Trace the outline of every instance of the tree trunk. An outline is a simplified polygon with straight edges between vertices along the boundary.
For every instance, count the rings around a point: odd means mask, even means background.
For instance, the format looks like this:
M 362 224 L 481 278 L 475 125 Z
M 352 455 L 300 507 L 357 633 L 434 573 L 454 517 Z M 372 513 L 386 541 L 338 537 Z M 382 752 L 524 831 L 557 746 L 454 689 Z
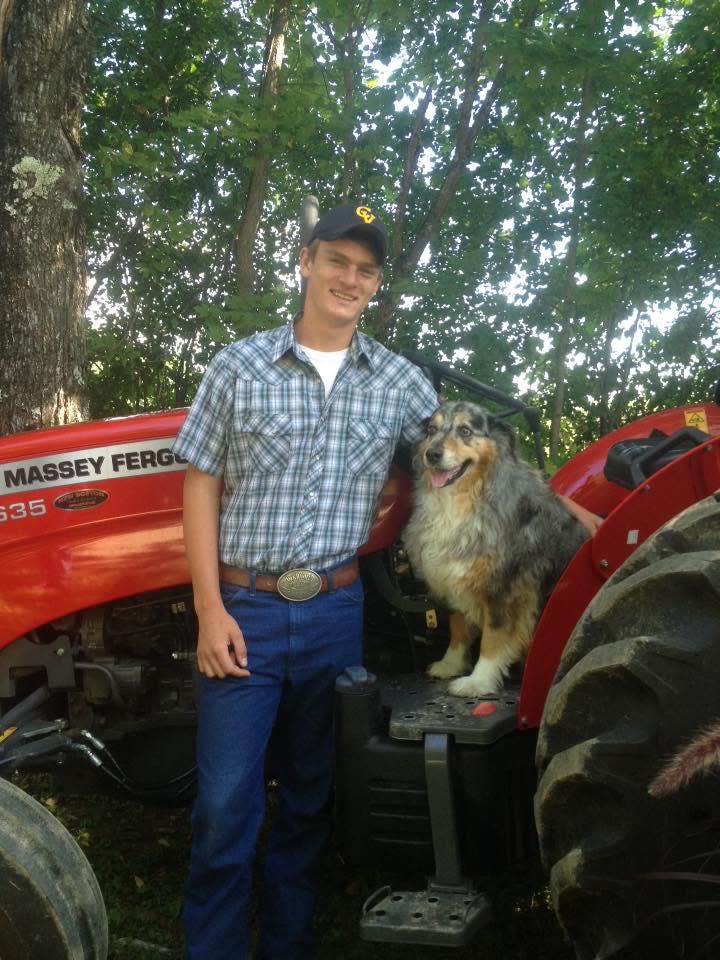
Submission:
M 554 348 L 553 369 L 554 385 L 550 408 L 551 420 L 550 424 L 549 459 L 556 463 L 560 452 L 562 417 L 565 398 L 567 374 L 567 359 L 571 344 L 571 328 L 576 312 L 576 281 L 577 257 L 585 205 L 583 194 L 583 186 L 589 154 L 588 131 L 595 98 L 594 68 L 589 65 L 584 73 L 577 123 L 572 195 L 572 208 L 569 220 L 569 242 L 565 259 L 561 298 L 557 310 L 559 318 L 559 328 Z M 586 38 L 593 40 L 602 36 L 604 7 L 601 0 L 587 0 L 581 8 L 581 16 L 585 22 Z
M 570 327 L 573 317 L 567 314 L 563 314 L 560 328 L 554 346 L 554 354 L 552 364 L 552 375 L 554 386 L 551 401 L 550 418 L 549 458 L 552 463 L 556 463 L 559 456 L 561 437 L 562 415 L 564 406 L 567 371 L 567 359 L 570 341 Z M 575 288 L 574 283 L 567 282 L 566 294 L 568 298 L 573 297 Z M 566 267 L 567 277 L 574 277 L 574 265 L 575 259 L 573 255 L 573 266 L 568 262 Z M 569 305 L 569 299 L 563 305 L 566 309 Z M 577 243 L 575 243 L 573 254 L 577 248 Z
M 624 418 L 631 372 L 633 364 L 635 341 L 638 331 L 642 314 L 640 310 L 636 310 L 633 325 L 629 333 L 628 345 L 622 360 L 618 365 L 618 380 L 620 387 L 610 406 L 608 432 L 620 426 Z
M 624 315 L 624 305 L 612 308 L 603 319 L 602 367 L 598 381 L 598 394 L 596 401 L 598 412 L 598 432 L 600 437 L 604 436 L 610 431 L 610 396 L 617 383 L 617 372 L 612 357 L 612 344 L 617 332 L 618 326 Z
M 79 145 L 80 113 L 91 49 L 84 0 L 0 0 L 0 356 L 0 434 L 81 420 L 86 410 L 83 395 L 85 372 L 85 250 L 81 207 L 81 153 Z
M 253 294 L 255 274 L 253 260 L 253 251 L 258 230 L 268 183 L 274 136 L 274 117 L 278 91 L 280 74 L 284 57 L 284 44 L 289 22 L 290 8 L 289 0 L 276 0 L 266 50 L 263 80 L 260 93 L 258 113 L 262 120 L 271 123 L 271 130 L 259 138 L 256 144 L 254 162 L 244 205 L 235 239 L 236 285 L 237 293 L 241 295 Z
M 572 207 L 569 224 L 569 241 L 563 269 L 562 292 L 558 306 L 559 328 L 554 347 L 552 371 L 554 385 L 550 411 L 549 459 L 556 463 L 560 452 L 562 417 L 564 405 L 567 374 L 567 359 L 571 343 L 570 332 L 575 316 L 577 254 L 580 240 L 581 221 L 583 212 L 582 185 L 588 154 L 587 132 L 592 106 L 594 86 L 590 68 L 585 73 L 577 124 L 573 182 Z

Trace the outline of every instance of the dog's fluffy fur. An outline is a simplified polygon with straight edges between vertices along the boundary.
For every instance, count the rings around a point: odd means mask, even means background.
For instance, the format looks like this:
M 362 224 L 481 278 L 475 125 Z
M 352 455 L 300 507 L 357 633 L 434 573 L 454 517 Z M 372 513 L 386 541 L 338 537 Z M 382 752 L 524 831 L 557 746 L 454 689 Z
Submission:
M 416 452 L 416 488 L 414 509 L 403 538 L 414 570 L 425 580 L 432 594 L 450 609 L 450 643 L 444 657 L 430 666 L 428 674 L 440 678 L 459 677 L 449 684 L 450 693 L 471 698 L 499 691 L 511 665 L 524 659 L 543 605 L 569 560 L 589 534 L 564 507 L 539 474 L 518 457 L 512 428 L 479 406 L 465 402 L 444 403 L 430 418 L 426 435 Z M 482 631 L 480 655 L 471 673 L 470 650 L 473 636 Z

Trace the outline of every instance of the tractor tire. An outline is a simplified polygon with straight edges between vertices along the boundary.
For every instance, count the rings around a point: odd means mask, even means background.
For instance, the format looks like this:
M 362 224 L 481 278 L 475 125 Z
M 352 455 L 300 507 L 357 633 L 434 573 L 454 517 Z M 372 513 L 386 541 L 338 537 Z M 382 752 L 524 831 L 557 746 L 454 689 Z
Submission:
M 66 829 L 48 810 L 22 790 L 6 780 L 0 779 L 0 930 L 0 959 L 5 960 L 106 960 L 108 948 L 107 920 L 102 895 L 93 871 L 81 849 Z
M 720 504 L 715 495 L 690 507 L 647 540 L 597 594 L 570 637 L 547 700 L 538 739 L 537 758 L 540 777 L 534 811 L 543 861 L 549 872 L 554 908 L 579 960 L 614 958 L 717 958 L 720 954 L 720 876 L 720 837 L 720 772 L 695 778 L 667 798 L 652 798 L 647 789 L 666 761 L 720 715 Z

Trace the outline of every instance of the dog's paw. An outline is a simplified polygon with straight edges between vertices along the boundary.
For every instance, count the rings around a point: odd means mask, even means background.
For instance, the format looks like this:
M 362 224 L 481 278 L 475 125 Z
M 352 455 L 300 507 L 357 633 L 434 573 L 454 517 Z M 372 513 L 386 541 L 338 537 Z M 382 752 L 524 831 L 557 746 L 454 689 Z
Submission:
M 472 672 L 467 676 L 460 677 L 449 684 L 448 690 L 451 695 L 476 698 L 485 695 L 497 693 L 503 685 L 509 662 L 502 658 L 491 660 L 481 656 L 478 660 Z
M 449 683 L 448 688 L 448 692 L 454 696 L 469 698 L 479 698 L 485 695 L 493 694 L 497 692 L 500 686 L 493 688 L 487 682 L 483 683 L 477 681 L 471 673 L 470 675 L 458 678 Z
M 446 680 L 457 676 L 462 672 L 462 668 L 455 664 L 444 659 L 434 662 L 430 664 L 426 671 L 427 675 L 433 678 Z

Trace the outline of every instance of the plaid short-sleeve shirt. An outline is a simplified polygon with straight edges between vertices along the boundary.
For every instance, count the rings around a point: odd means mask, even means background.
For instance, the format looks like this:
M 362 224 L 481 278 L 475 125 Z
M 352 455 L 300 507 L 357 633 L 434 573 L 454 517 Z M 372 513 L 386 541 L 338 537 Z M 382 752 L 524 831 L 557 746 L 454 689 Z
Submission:
M 234 566 L 272 573 L 299 566 L 323 569 L 351 557 L 367 538 L 396 446 L 401 439 L 411 444 L 421 439 L 423 422 L 439 404 L 434 389 L 418 368 L 357 331 L 327 399 L 320 376 L 295 340 L 292 324 L 248 337 L 222 350 L 211 362 L 173 449 L 198 469 L 224 478 L 220 518 L 220 560 Z

